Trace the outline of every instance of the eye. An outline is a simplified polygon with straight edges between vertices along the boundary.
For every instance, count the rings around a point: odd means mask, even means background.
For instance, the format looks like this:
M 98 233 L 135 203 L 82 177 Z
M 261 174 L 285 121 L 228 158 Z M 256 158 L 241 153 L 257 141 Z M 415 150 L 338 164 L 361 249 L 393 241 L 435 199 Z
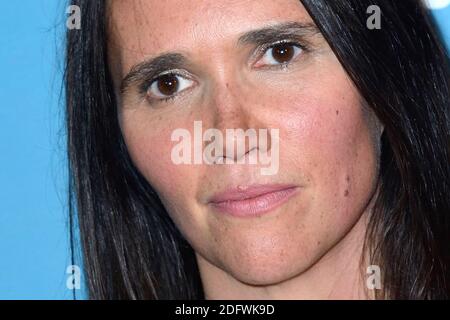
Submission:
M 147 90 L 147 97 L 151 99 L 162 100 L 166 101 L 174 97 L 178 94 L 191 86 L 195 82 L 182 76 L 174 73 L 168 73 L 158 77 L 154 80 L 151 83 Z
M 262 58 L 258 62 L 258 66 L 267 66 L 265 65 L 274 66 L 279 65 L 284 66 L 288 64 L 297 58 L 304 50 L 301 45 L 296 43 L 290 42 L 282 42 L 272 45 L 264 50 L 264 54 Z

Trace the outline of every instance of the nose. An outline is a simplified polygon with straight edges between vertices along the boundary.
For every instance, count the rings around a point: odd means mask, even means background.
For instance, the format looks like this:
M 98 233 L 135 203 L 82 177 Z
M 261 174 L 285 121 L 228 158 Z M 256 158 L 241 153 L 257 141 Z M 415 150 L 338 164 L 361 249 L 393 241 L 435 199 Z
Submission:
M 208 109 L 211 114 L 211 127 L 219 131 L 224 139 L 221 147 L 215 157 L 214 163 L 245 163 L 246 159 L 256 164 L 258 155 L 262 145 L 266 153 L 270 148 L 271 141 L 270 137 L 261 137 L 259 134 L 260 130 L 266 127 L 258 117 L 258 105 L 248 88 L 238 82 L 225 81 L 218 82 L 211 88 L 209 98 Z

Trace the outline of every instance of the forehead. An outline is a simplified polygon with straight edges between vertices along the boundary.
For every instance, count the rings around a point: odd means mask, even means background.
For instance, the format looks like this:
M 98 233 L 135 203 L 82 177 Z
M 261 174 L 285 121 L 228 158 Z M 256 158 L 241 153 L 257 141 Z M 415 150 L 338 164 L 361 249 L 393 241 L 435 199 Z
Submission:
M 224 1 L 210 0 L 163 0 L 112 0 L 109 4 L 110 26 L 111 35 L 110 44 L 120 56 L 126 55 L 128 59 L 134 60 L 144 55 L 154 55 L 168 51 L 190 51 L 207 47 L 210 50 L 228 45 L 234 45 L 239 35 L 247 31 L 259 28 L 275 22 L 290 21 L 311 22 L 311 19 L 299 0 L 228 0 Z

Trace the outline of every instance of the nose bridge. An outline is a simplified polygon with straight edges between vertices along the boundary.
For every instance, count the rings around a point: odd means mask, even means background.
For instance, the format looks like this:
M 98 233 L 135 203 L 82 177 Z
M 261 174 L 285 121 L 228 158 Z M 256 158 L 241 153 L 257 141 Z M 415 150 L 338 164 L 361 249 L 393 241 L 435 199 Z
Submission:
M 246 100 L 250 98 L 251 91 L 243 69 L 242 61 L 236 58 L 235 47 L 222 42 L 219 46 L 208 47 L 207 51 L 203 52 L 203 57 L 207 57 L 207 60 L 203 62 L 204 68 L 204 73 L 207 79 L 207 89 L 204 96 L 205 107 L 208 113 L 207 118 L 208 118 L 210 127 L 223 131 L 227 129 L 236 128 L 246 129 L 254 125 L 254 115 L 251 111 L 251 107 Z
M 227 129 L 239 128 L 245 130 L 251 127 L 251 113 L 248 105 L 245 105 L 245 99 L 246 95 L 242 86 L 240 86 L 236 79 L 226 76 L 215 82 L 212 88 L 211 93 L 210 107 L 213 113 L 213 121 L 212 125 L 219 130 L 224 131 Z

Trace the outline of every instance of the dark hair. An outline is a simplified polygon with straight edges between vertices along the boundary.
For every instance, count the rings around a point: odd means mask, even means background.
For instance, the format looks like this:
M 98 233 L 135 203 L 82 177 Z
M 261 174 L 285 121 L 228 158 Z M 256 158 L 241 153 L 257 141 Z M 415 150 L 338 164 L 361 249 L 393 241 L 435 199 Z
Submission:
M 365 245 L 370 254 L 370 263 L 381 266 L 383 287 L 375 297 L 394 299 L 429 299 L 450 297 L 450 156 L 449 65 L 447 56 L 428 12 L 420 0 L 385 1 L 379 0 L 301 0 L 363 97 L 384 125 L 382 140 L 380 172 L 380 191 L 370 218 Z M 84 267 L 90 299 L 202 299 L 203 292 L 194 253 L 169 217 L 155 192 L 131 161 L 118 124 L 116 99 L 107 60 L 108 51 L 107 6 L 104 0 L 74 0 L 71 4 L 81 7 L 82 29 L 67 31 L 66 72 L 65 76 L 70 184 L 70 202 L 71 228 L 79 226 Z M 367 29 L 367 7 L 378 4 L 382 14 L 381 29 Z

